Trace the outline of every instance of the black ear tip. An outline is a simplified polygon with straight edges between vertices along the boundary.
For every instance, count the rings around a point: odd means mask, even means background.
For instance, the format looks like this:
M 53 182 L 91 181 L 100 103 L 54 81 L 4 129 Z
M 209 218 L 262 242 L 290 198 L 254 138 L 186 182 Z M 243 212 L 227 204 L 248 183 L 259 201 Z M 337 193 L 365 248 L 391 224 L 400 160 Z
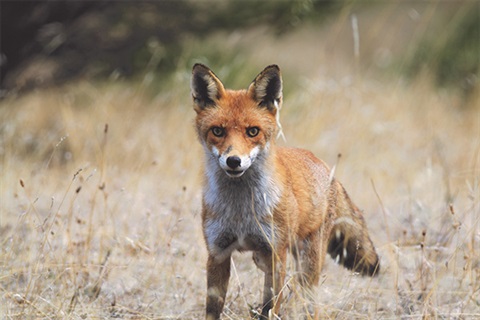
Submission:
M 209 71 L 210 69 L 210 68 L 203 64 L 199 63 L 195 63 L 193 66 L 192 71 L 193 72 L 201 70 L 205 71 Z
M 266 72 L 273 72 L 280 73 L 280 69 L 278 65 L 274 64 L 268 66 L 263 70 Z

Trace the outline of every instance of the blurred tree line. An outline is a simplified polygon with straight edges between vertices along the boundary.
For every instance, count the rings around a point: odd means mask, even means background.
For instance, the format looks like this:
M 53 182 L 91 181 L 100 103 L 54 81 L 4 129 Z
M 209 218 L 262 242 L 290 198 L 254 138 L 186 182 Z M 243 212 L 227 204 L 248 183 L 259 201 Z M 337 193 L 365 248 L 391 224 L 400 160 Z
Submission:
M 162 62 L 154 64 L 155 71 L 167 73 L 175 69 L 181 46 L 182 37 L 189 35 L 203 37 L 217 30 L 232 30 L 261 25 L 269 25 L 279 33 L 286 32 L 306 20 L 319 20 L 338 11 L 345 5 L 360 4 L 360 0 L 333 0 L 327 1 L 301 0 L 199 1 L 192 0 L 174 1 L 75 1 L 67 0 L 45 1 L 28 1 L 0 0 L 1 23 L 0 48 L 0 97 L 9 91 L 17 92 L 45 85 L 54 85 L 79 76 L 94 77 L 122 76 L 129 77 L 145 70 L 152 58 L 152 48 L 162 48 Z M 453 28 L 449 28 L 449 34 L 440 42 L 430 38 L 423 39 L 418 47 L 408 59 L 404 72 L 414 77 L 425 66 L 433 72 L 438 84 L 460 86 L 468 93 L 479 84 L 480 48 L 480 2 L 474 1 L 464 6 L 466 13 L 459 16 Z
M 308 0 L 286 1 L 250 1 L 247 6 L 241 1 L 72 1 L 65 0 L 51 1 L 2 1 L 0 2 L 1 20 L 1 86 L 3 90 L 27 90 L 34 87 L 61 83 L 73 77 L 84 76 L 102 77 L 111 75 L 132 76 L 149 63 L 151 46 L 160 46 L 166 48 L 162 63 L 157 64 L 158 71 L 167 71 L 175 69 L 175 60 L 182 35 L 191 34 L 202 37 L 218 29 L 226 30 L 238 28 L 246 28 L 253 25 L 266 24 L 274 26 L 281 33 L 291 28 L 307 15 L 329 8 L 335 1 L 314 1 Z
M 410 76 L 413 77 L 424 70 L 432 70 L 437 85 L 443 87 L 447 87 L 451 86 L 459 88 L 468 96 L 480 85 L 480 1 L 467 1 L 448 22 L 449 26 L 445 28 L 441 38 L 431 37 L 426 37 L 419 43 L 417 47 L 407 59 L 407 64 L 404 71 Z

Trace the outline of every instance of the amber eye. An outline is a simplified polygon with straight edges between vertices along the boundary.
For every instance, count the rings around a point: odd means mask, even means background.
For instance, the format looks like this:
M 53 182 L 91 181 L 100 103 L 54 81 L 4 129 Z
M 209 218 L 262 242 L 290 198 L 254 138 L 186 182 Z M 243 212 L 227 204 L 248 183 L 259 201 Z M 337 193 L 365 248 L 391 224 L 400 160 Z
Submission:
M 258 127 L 251 127 L 247 129 L 247 134 L 249 137 L 253 137 L 257 136 L 260 130 Z
M 221 127 L 213 127 L 211 130 L 214 135 L 214 136 L 219 137 L 223 137 L 225 134 L 225 129 Z

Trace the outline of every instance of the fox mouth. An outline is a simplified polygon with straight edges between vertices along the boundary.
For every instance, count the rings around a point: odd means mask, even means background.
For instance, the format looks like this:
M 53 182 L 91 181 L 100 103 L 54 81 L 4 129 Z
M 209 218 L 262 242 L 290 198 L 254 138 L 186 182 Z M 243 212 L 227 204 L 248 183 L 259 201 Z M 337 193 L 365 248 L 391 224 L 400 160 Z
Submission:
M 225 170 L 226 174 L 230 177 L 235 178 L 237 178 L 243 175 L 245 171 L 246 170 Z

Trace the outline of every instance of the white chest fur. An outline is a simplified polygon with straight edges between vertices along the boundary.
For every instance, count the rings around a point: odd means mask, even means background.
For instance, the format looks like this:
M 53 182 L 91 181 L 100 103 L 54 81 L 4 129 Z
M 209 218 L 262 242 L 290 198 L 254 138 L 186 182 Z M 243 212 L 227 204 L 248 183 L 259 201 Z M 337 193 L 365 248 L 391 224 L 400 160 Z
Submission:
M 270 250 L 275 242 L 275 229 L 272 224 L 273 210 L 279 201 L 281 191 L 275 183 L 270 172 L 264 168 L 265 160 L 260 158 L 239 178 L 229 178 L 218 165 L 215 158 L 207 162 L 207 177 L 204 189 L 204 203 L 213 214 L 208 216 L 204 222 L 204 230 L 208 248 L 210 253 L 215 256 L 218 262 L 228 258 L 234 250 L 251 250 L 255 251 Z

